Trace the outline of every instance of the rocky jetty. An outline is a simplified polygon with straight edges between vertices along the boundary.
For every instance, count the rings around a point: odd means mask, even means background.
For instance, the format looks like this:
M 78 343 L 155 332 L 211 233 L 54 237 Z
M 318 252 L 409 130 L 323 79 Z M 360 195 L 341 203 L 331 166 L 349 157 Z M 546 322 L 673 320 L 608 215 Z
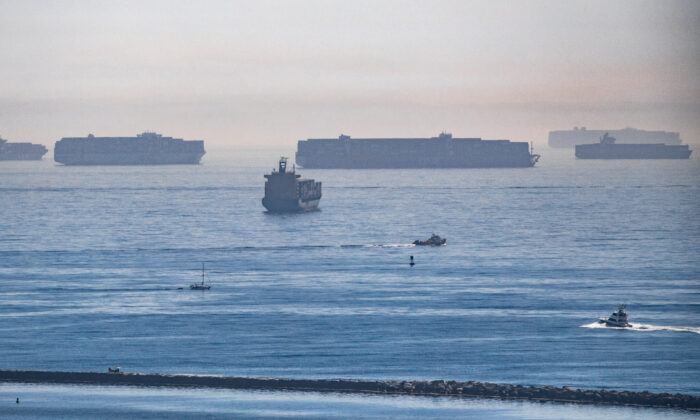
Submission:
M 263 378 L 187 375 L 142 374 L 121 372 L 115 373 L 40 371 L 0 370 L 0 382 L 43 383 L 138 386 L 169 387 L 201 387 L 235 389 L 250 389 L 328 392 L 419 395 L 479 398 L 517 399 L 576 403 L 620 405 L 651 407 L 676 408 L 700 411 L 700 396 L 693 395 L 605 390 L 591 390 L 575 389 L 567 387 L 506 385 L 483 382 L 431 381 L 384 381 L 337 379 L 307 379 Z

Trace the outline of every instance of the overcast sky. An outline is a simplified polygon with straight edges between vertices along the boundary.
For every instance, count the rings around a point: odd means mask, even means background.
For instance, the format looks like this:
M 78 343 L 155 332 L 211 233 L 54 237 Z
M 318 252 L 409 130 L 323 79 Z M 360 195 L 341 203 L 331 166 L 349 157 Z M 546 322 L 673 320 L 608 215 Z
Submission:
M 210 147 L 285 147 L 307 137 L 337 137 L 341 132 L 356 137 L 379 136 L 432 136 L 445 129 L 461 137 L 505 138 L 545 145 L 548 131 L 584 125 L 590 128 L 640 128 L 679 131 L 686 142 L 700 143 L 700 1 L 346 1 L 24 1 L 0 0 L 0 135 L 11 140 L 25 140 L 49 145 L 64 136 L 134 135 L 147 129 L 186 139 L 204 139 Z

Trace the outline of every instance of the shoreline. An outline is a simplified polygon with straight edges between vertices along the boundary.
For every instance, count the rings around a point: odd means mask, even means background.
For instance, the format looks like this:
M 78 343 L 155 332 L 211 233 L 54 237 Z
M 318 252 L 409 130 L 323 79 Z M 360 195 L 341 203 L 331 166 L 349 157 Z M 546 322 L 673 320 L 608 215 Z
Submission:
M 309 392 L 402 395 L 467 398 L 488 398 L 508 400 L 525 400 L 549 402 L 633 406 L 655 408 L 674 408 L 695 411 L 700 411 L 700 396 L 684 394 L 679 394 L 602 390 L 573 389 L 568 387 L 507 385 L 473 381 L 463 382 L 438 380 L 432 381 L 394 381 L 339 379 L 303 379 L 281 378 L 239 377 L 200 375 L 171 375 L 152 373 L 109 373 L 85 372 L 9 370 L 0 370 L 0 382 L 9 383 L 42 383 L 88 385 L 136 386 L 149 387 L 189 387 Z

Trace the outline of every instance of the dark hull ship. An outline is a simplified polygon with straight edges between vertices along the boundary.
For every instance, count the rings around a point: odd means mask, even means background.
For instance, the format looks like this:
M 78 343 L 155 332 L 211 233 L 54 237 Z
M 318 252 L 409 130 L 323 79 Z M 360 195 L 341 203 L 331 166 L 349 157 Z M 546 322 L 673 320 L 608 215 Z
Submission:
M 575 146 L 575 156 L 580 159 L 688 159 L 692 152 L 687 145 L 644 144 L 616 144 L 616 139 L 605 133 L 600 139 L 599 143 L 578 145 Z
M 41 160 L 44 154 L 46 154 L 48 150 L 44 145 L 25 142 L 13 142 L 11 143 L 4 139 L 0 138 L 0 161 L 9 160 Z
M 346 135 L 341 135 L 336 139 L 314 139 L 300 140 L 297 147 L 296 162 L 303 168 L 348 169 L 385 169 L 408 168 L 509 168 L 534 166 L 541 156 L 533 153 L 527 142 L 512 142 L 508 140 L 483 140 L 479 138 L 453 138 L 451 134 L 442 132 L 438 137 L 426 138 L 378 138 L 352 139 Z
M 146 132 L 133 137 L 96 137 L 91 134 L 87 137 L 81 138 L 63 138 L 56 143 L 54 153 L 54 160 L 65 165 L 153 165 L 176 164 L 198 164 L 205 153 L 203 141 L 199 140 L 187 141 L 150 132 Z
M 300 175 L 296 174 L 293 167 L 291 171 L 287 171 L 287 158 L 282 157 L 279 162 L 279 166 L 277 171 L 273 170 L 271 174 L 264 175 L 266 179 L 265 188 L 265 195 L 262 201 L 263 206 L 270 212 L 277 213 L 308 211 L 317 209 L 322 195 L 322 186 L 321 182 L 316 182 L 312 179 L 303 179 Z

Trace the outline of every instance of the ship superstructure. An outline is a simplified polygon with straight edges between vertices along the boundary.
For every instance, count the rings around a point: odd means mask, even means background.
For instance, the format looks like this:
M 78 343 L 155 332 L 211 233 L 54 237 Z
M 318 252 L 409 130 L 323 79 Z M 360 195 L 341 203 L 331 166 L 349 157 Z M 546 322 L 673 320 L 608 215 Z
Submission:
M 205 153 L 203 140 L 186 141 L 178 138 L 166 137 L 154 132 L 145 132 L 134 137 L 97 137 L 91 134 L 86 137 L 75 137 L 63 138 L 56 143 L 54 153 L 54 160 L 65 165 L 146 165 L 169 164 L 198 164 Z
M 371 138 L 353 139 L 345 134 L 333 139 L 308 139 L 299 141 L 296 154 L 296 163 L 305 168 L 338 168 L 353 169 L 376 168 L 480 168 L 533 167 L 541 156 L 533 154 L 527 142 L 512 142 L 508 140 L 483 140 L 479 138 L 453 138 L 450 133 L 443 132 L 438 137 L 426 138 Z
M 688 159 L 692 152 L 687 145 L 644 144 L 617 144 L 615 138 L 606 133 L 600 138 L 598 143 L 593 144 L 575 145 L 575 156 L 580 159 Z
M 5 160 L 41 160 L 44 154 L 46 154 L 48 150 L 44 145 L 38 144 L 34 144 L 27 142 L 8 142 L 7 140 L 0 138 L 0 161 Z
M 584 127 L 575 127 L 571 130 L 558 130 L 549 132 L 548 143 L 549 147 L 558 148 L 563 148 L 572 147 L 576 145 L 593 143 L 606 133 L 616 138 L 618 144 L 657 144 L 661 143 L 669 145 L 680 145 L 682 141 L 678 132 L 656 131 L 650 131 L 632 128 L 627 128 L 615 130 L 601 130 L 599 129 L 589 130 Z
M 280 158 L 278 169 L 269 174 L 263 175 L 266 179 L 265 186 L 265 195 L 262 201 L 263 206 L 270 212 L 290 212 L 316 210 L 322 195 L 322 183 L 311 179 L 304 179 L 299 175 L 295 173 L 294 166 L 290 172 L 287 167 L 287 157 Z

